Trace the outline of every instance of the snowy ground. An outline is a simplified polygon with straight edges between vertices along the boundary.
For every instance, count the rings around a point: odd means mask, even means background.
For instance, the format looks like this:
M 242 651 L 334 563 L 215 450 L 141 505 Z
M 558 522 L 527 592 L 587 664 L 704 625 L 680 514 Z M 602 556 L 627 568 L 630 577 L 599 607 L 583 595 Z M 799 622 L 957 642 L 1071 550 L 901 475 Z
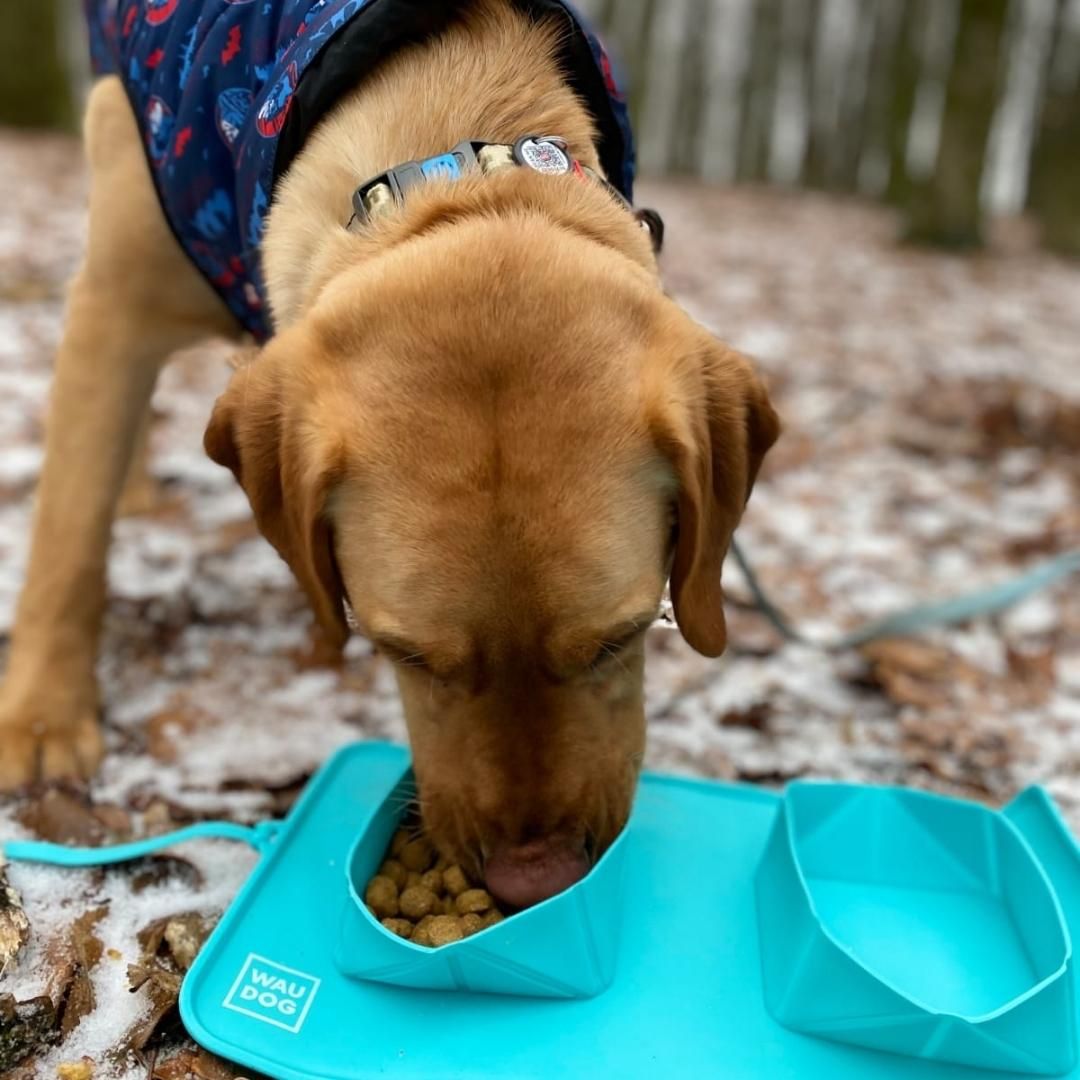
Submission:
M 804 629 L 824 637 L 903 605 L 993 583 L 1080 540 L 1080 269 L 1032 251 L 1014 229 L 996 255 L 967 260 L 897 250 L 886 214 L 824 199 L 652 184 L 641 195 L 668 218 L 667 281 L 677 296 L 724 338 L 760 359 L 788 428 L 760 479 L 740 536 L 768 588 Z M 119 522 L 110 570 L 112 598 L 102 663 L 109 757 L 91 790 L 0 802 L 0 839 L 32 834 L 97 842 L 210 816 L 248 821 L 284 811 L 304 779 L 334 748 L 358 738 L 402 738 L 402 723 L 387 665 L 356 641 L 342 670 L 321 668 L 305 660 L 307 614 L 288 573 L 250 524 L 245 498 L 228 474 L 203 458 L 201 437 L 210 402 L 228 377 L 221 349 L 207 348 L 171 366 L 157 394 L 154 445 L 159 504 L 151 513 Z M 1000 802 L 1029 782 L 1044 782 L 1080 826 L 1080 593 L 1075 579 L 995 620 L 839 655 L 783 643 L 751 606 L 734 566 L 728 572 L 732 648 L 722 662 L 704 662 L 670 629 L 658 625 L 649 648 L 650 765 L 691 773 L 771 784 L 808 774 L 898 782 Z M 59 1064 L 92 1059 L 96 1076 L 231 1077 L 231 1070 L 189 1048 L 168 1012 L 184 952 L 156 920 L 191 911 L 212 920 L 242 881 L 252 862 L 234 846 L 207 843 L 140 870 L 71 874 L 16 865 L 7 873 L 30 918 L 29 941 L 0 974 L 0 1073 L 6 1032 L 35 1028 L 13 1004 L 36 998 L 42 1033 L 60 1024 L 62 1041 L 26 1036 L 37 1050 L 14 1076 L 54 1076 Z M 85 181 L 76 145 L 65 140 L 0 137 L 0 507 L 0 644 L 9 626 L 25 558 L 52 351 L 59 332 L 64 285 L 82 250 Z M 136 993 L 129 992 L 128 964 L 154 968 Z

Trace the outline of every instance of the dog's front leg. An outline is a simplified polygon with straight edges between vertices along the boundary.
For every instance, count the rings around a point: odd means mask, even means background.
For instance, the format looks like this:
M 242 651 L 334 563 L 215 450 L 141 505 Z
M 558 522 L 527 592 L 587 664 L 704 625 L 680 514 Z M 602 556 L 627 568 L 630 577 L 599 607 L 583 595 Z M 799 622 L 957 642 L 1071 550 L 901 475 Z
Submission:
M 40 778 L 90 775 L 102 755 L 95 667 L 105 595 L 106 562 L 112 522 L 159 370 L 170 353 L 218 330 L 234 328 L 224 308 L 180 251 L 161 214 L 129 105 L 117 80 L 106 79 L 95 88 L 88 106 L 86 137 L 92 176 L 88 256 L 70 291 L 67 317 L 56 365 L 27 578 L 17 608 L 7 672 L 0 690 L 0 788 L 10 788 Z

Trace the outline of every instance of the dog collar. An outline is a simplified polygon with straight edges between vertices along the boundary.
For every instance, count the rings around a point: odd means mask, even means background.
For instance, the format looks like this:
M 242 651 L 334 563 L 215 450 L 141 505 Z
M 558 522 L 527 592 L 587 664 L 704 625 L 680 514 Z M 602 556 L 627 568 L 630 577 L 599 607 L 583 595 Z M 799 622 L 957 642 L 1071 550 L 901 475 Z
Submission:
M 660 250 L 663 236 L 663 222 L 654 210 L 635 211 L 619 190 L 593 169 L 583 165 L 571 155 L 566 140 L 554 135 L 528 135 L 511 144 L 464 140 L 447 152 L 425 159 L 402 163 L 370 178 L 356 188 L 352 197 L 353 214 L 346 227 L 352 230 L 400 206 L 410 190 L 430 180 L 457 180 L 470 171 L 477 170 L 486 175 L 513 167 L 523 167 L 548 175 L 572 174 L 584 181 L 598 183 L 621 205 L 633 213 L 642 228 L 649 232 L 655 252 Z

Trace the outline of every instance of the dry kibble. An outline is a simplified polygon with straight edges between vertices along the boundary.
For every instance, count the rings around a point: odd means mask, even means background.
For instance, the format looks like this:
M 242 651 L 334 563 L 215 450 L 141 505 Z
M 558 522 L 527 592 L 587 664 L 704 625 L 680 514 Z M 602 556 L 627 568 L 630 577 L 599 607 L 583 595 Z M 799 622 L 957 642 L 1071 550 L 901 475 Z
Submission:
M 407 887 L 408 870 L 396 859 L 387 859 L 380 867 L 378 873 L 392 880 L 400 891 Z
M 420 919 L 432 913 L 438 901 L 436 893 L 422 885 L 418 885 L 404 890 L 399 899 L 400 912 L 405 916 L 412 919 Z
M 481 916 L 474 913 L 467 913 L 461 917 L 460 923 L 464 936 L 467 937 L 479 932 L 485 928 Z
M 419 821 L 410 821 L 410 827 L 396 830 L 379 871 L 369 882 L 365 894 L 368 905 L 387 930 L 419 946 L 437 947 L 463 939 L 493 926 L 504 918 L 493 898 L 485 889 L 474 886 L 460 866 L 449 863 L 419 831 Z
M 461 915 L 472 913 L 479 914 L 491 909 L 493 902 L 492 898 L 486 890 L 476 888 L 466 890 L 456 897 L 456 910 Z
M 429 841 L 424 837 L 418 837 L 417 839 L 409 841 L 402 849 L 399 854 L 399 859 L 407 869 L 421 873 L 427 870 L 434 860 L 434 851 Z
M 394 917 L 398 915 L 399 908 L 397 887 L 392 880 L 381 875 L 376 875 L 370 880 L 365 893 L 365 901 L 374 914 L 380 918 Z
M 427 928 L 427 932 L 433 946 L 437 947 L 462 940 L 464 935 L 459 918 L 445 915 L 434 918 Z
M 465 875 L 460 866 L 454 865 L 447 868 L 443 874 L 444 887 L 451 896 L 456 897 L 469 888 L 469 883 Z

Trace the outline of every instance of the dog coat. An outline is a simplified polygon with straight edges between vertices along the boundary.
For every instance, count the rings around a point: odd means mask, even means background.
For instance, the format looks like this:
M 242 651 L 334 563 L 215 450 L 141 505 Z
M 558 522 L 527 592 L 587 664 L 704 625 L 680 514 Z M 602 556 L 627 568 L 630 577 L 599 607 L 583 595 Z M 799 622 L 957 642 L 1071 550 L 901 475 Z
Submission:
M 259 244 L 275 185 L 319 119 L 378 62 L 403 45 L 425 39 L 448 24 L 457 6 L 449 0 L 85 0 L 94 70 L 98 74 L 117 74 L 124 84 L 142 134 L 153 180 L 168 222 L 184 250 L 245 328 L 261 341 L 272 335 L 260 265 Z M 571 22 L 561 61 L 570 83 L 590 108 L 600 133 L 599 158 L 610 180 L 629 201 L 632 194 L 634 155 L 625 97 L 602 45 L 583 19 L 563 0 L 516 0 L 522 9 L 535 16 L 564 12 Z M 483 138 L 483 131 L 461 135 Z

